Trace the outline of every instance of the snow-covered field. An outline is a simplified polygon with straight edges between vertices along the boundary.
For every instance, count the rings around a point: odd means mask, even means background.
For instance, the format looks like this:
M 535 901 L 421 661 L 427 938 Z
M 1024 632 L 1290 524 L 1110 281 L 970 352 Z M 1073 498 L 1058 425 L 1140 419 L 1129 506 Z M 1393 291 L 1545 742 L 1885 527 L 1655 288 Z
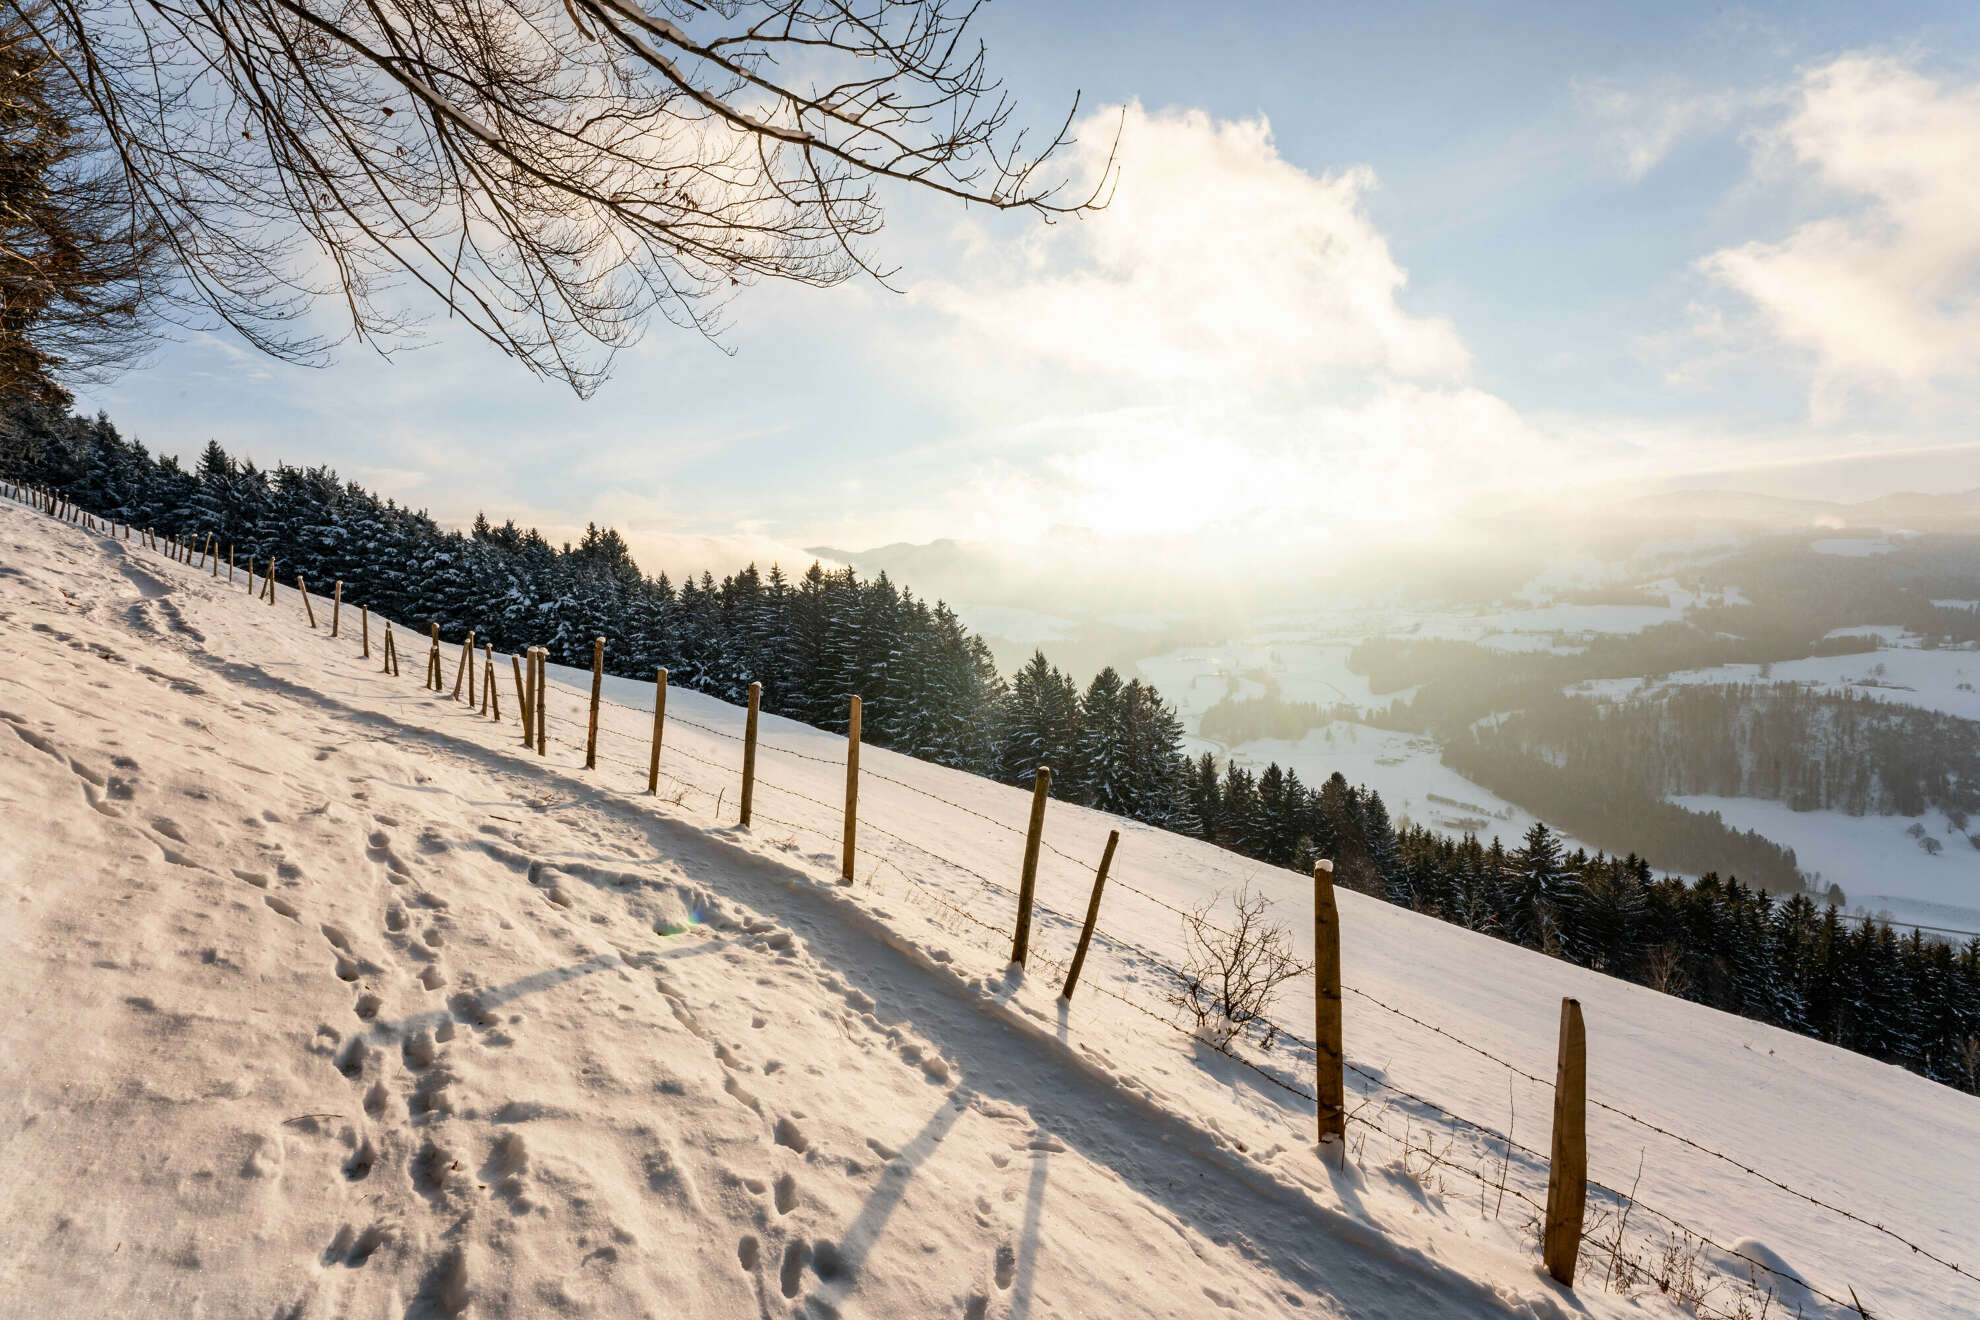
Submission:
M 1303 782 L 1314 787 L 1338 770 L 1353 785 L 1365 784 L 1379 792 L 1392 819 L 1406 815 L 1416 823 L 1454 834 L 1472 832 L 1487 840 L 1496 834 L 1511 846 L 1537 819 L 1443 764 L 1436 741 L 1427 737 L 1341 721 L 1311 730 L 1302 740 L 1252 740 L 1229 753 L 1238 764 L 1257 770 L 1273 762 L 1298 771 Z
M 1228 696 L 1240 699 L 1264 696 L 1266 689 L 1252 674 L 1267 674 L 1277 686 L 1281 700 L 1326 706 L 1342 703 L 1365 709 L 1412 697 L 1416 688 L 1375 695 L 1366 677 L 1352 672 L 1346 664 L 1353 645 L 1340 642 L 1289 641 L 1251 642 L 1184 648 L 1139 660 L 1137 668 L 1177 710 L 1193 734 L 1203 713 Z
M 1802 870 L 1819 874 L 1819 885 L 1840 884 L 1852 908 L 1888 914 L 1893 921 L 1980 931 L 1980 851 L 1935 808 L 1916 818 L 1893 816 L 1853 816 L 1837 811 L 1798 812 L 1777 801 L 1697 795 L 1671 799 L 1697 811 L 1715 811 L 1736 828 L 1754 830 L 1795 851 Z M 1936 841 L 1941 849 L 1935 856 L 1921 846 L 1921 838 Z M 1923 832 L 1918 838 L 1908 832 L 1915 826 Z
M 1572 1298 L 1539 1272 L 1525 1197 L 1544 1195 L 1545 1168 L 1514 1152 L 1497 1201 L 1500 1143 L 1462 1130 L 1398 1087 L 1545 1149 L 1550 1092 L 1455 1042 L 1550 1077 L 1561 995 L 1578 996 L 1590 1022 L 1590 1093 L 1969 1266 L 1980 1254 L 1971 1197 L 1980 1103 L 1908 1073 L 1342 893 L 1352 1142 L 1322 1159 L 1311 1134 L 1311 1045 L 1281 1045 L 1246 1069 L 1150 1016 L 1181 940 L 1175 906 L 1250 879 L 1309 948 L 1309 882 L 1188 840 L 1054 803 L 1028 973 L 1003 967 L 1027 794 L 867 748 L 857 884 L 837 884 L 843 740 L 766 716 L 752 828 L 735 825 L 740 710 L 672 692 L 660 800 L 644 795 L 651 686 L 610 679 L 599 770 L 582 770 L 583 674 L 555 670 L 548 757 L 521 748 L 507 679 L 501 723 L 419 686 L 424 650 L 403 624 L 404 677 L 359 658 L 350 605 L 339 640 L 307 625 L 292 587 L 271 606 L 208 574 L 0 503 L 0 813 L 0 989 L 11 1009 L 0 1029 L 0 1310 L 9 1315 L 1052 1315 L 1657 1316 L 1678 1313 L 1654 1288 L 1619 1297 L 1592 1258 Z M 1650 1207 L 1883 1317 L 1975 1314 L 1980 1286 L 1876 1233 L 1600 1108 L 1588 1116 L 1593 1178 L 1638 1194 L 1632 1227 L 1657 1229 Z M 1123 835 L 1094 953 L 1069 1009 L 1057 977 L 1108 829 Z M 1309 1022 L 1312 993 L 1297 986 L 1278 1016 Z M 1809 1315 L 1849 1315 L 1784 1284 Z
M 1888 646 L 1869 653 L 1781 661 L 1768 666 L 1737 664 L 1673 672 L 1658 679 L 1634 678 L 1590 681 L 1573 686 L 1572 691 L 1617 698 L 1645 695 L 1670 683 L 1715 685 L 1793 682 L 1826 692 L 1856 692 L 1896 704 L 1980 720 L 1980 651 Z

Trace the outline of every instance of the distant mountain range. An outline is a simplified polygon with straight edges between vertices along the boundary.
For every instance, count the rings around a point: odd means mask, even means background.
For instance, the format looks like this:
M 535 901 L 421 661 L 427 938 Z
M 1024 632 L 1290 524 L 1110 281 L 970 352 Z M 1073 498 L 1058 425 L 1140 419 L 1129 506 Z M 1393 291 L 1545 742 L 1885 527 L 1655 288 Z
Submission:
M 816 545 L 807 552 L 873 574 L 881 573 L 929 598 L 1027 609 L 1087 619 L 1157 613 L 1170 619 L 1278 611 L 1324 596 L 1384 597 L 1396 593 L 1454 601 L 1495 599 L 1514 591 L 1551 563 L 1578 557 L 1623 563 L 1657 542 L 1726 543 L 1768 534 L 1980 533 L 1980 488 L 1952 494 L 1892 493 L 1855 503 L 1782 497 L 1731 490 L 1675 491 L 1589 505 L 1540 504 L 1444 522 L 1437 537 L 1379 540 L 1353 534 L 1347 544 L 1313 552 L 1231 535 L 1109 539 L 1080 528 L 1058 528 L 1040 545 L 946 539 L 925 543 L 898 542 L 861 550 Z

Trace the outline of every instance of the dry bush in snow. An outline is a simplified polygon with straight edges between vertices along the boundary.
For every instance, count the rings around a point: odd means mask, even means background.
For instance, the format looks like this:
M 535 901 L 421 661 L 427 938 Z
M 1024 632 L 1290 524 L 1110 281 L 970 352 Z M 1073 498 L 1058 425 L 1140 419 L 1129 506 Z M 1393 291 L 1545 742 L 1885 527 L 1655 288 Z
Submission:
M 1169 991 L 1168 1000 L 1193 1026 L 1198 1037 L 1220 1050 L 1248 1031 L 1256 1029 L 1261 1047 L 1270 1048 L 1278 1031 L 1268 1017 L 1284 982 L 1308 972 L 1311 965 L 1297 959 L 1288 926 L 1269 920 L 1270 901 L 1245 885 L 1227 900 L 1221 889 L 1183 918 L 1185 953 L 1178 983 Z

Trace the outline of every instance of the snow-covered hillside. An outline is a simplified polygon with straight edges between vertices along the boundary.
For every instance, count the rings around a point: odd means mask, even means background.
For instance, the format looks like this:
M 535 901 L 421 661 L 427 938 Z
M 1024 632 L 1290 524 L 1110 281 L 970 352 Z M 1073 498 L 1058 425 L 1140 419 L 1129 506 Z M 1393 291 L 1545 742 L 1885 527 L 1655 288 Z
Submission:
M 291 585 L 270 605 L 218 574 L 0 502 L 0 904 L 0 1069 L 0 1311 L 8 1315 L 1067 1315 L 1682 1315 L 1651 1283 L 1614 1290 L 1615 1261 L 1591 1246 L 1573 1296 L 1539 1270 L 1530 1201 L 1544 1196 L 1545 1165 L 1452 1114 L 1544 1151 L 1560 997 L 1581 999 L 1590 1034 L 1592 1178 L 1636 1195 L 1624 1244 L 1654 1275 L 1674 1217 L 1737 1254 L 1699 1249 L 1719 1312 L 1741 1304 L 1740 1274 L 1779 1292 L 1770 1314 L 1851 1315 L 1788 1279 L 1887 1317 L 1976 1314 L 1980 1284 L 1889 1236 L 1623 1116 L 1624 1110 L 1979 1272 L 1971 1170 L 1980 1149 L 1980 1101 L 1859 1056 L 1678 1001 L 1355 895 L 1340 895 L 1352 1138 L 1345 1151 L 1313 1145 L 1310 1043 L 1225 1059 L 1175 1029 L 1160 1002 L 1182 942 L 1176 909 L 1249 880 L 1308 943 L 1310 882 L 1193 841 L 1053 803 L 1029 972 L 1004 969 L 1028 795 L 870 748 L 863 752 L 858 882 L 837 883 L 844 740 L 766 716 L 752 828 L 735 825 L 742 712 L 687 692 L 671 692 L 659 800 L 644 794 L 652 685 L 609 679 L 599 769 L 582 770 L 585 674 L 554 670 L 548 756 L 522 748 L 506 670 L 500 723 L 420 685 L 425 642 L 400 620 L 403 678 L 360 656 L 354 602 L 335 641 L 323 596 L 313 630 Z M 1056 992 L 1108 829 L 1123 833 L 1094 951 L 1069 1009 Z M 1618 1201 L 1591 1196 L 1591 1244 L 1615 1234 Z M 1310 1024 L 1311 989 L 1296 985 L 1277 1016 Z

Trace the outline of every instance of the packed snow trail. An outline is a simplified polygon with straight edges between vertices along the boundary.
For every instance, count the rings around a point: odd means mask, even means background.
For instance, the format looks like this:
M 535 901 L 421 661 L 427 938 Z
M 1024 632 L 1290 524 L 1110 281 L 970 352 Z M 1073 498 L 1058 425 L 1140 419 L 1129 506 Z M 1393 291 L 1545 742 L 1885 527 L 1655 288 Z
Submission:
M 15 1010 L 0 1031 L 0 1069 L 18 1082 L 0 1131 L 0 1298 L 7 1314 L 629 1314 L 1295 1315 L 1658 1314 L 1662 1301 L 1560 1291 L 1542 1276 L 1520 1222 L 1483 1219 L 1411 1162 L 1328 1166 L 1295 1135 L 1311 1123 L 1212 1058 L 1111 1036 L 1095 1003 L 1054 1018 L 1051 988 L 979 973 L 995 964 L 866 885 L 850 891 L 776 835 L 700 826 L 517 747 L 513 723 L 478 722 L 410 677 L 393 681 L 300 622 L 205 574 L 0 504 L 0 617 L 12 656 L 0 680 L 0 897 L 0 988 Z M 1954 1108 L 1936 1136 L 1956 1150 L 1972 1131 Z

